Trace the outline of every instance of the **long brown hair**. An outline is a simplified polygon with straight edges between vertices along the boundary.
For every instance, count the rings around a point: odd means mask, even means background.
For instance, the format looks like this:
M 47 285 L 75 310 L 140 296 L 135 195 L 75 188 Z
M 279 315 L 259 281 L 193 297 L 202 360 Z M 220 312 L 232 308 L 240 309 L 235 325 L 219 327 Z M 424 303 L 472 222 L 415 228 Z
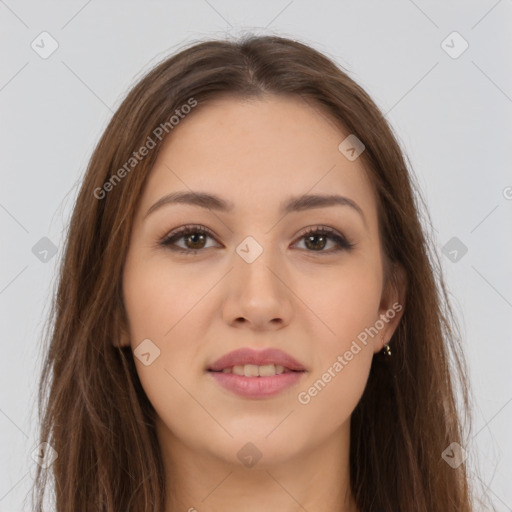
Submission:
M 428 234 L 420 224 L 423 202 L 393 132 L 370 96 L 329 58 L 307 45 L 283 37 L 247 35 L 239 39 L 196 42 L 160 63 L 133 87 L 111 119 L 92 156 L 74 207 L 46 336 L 45 359 L 39 388 L 40 442 L 48 442 L 59 455 L 47 470 L 38 467 L 34 488 L 37 512 L 41 512 L 49 476 L 54 480 L 56 512 L 148 512 L 162 512 L 165 495 L 163 464 L 154 428 L 155 413 L 140 384 L 130 348 L 114 346 L 127 324 L 121 289 L 121 276 L 137 201 L 165 137 L 172 136 L 172 115 L 184 105 L 197 101 L 196 109 L 221 95 L 244 98 L 263 97 L 267 94 L 300 96 L 349 134 L 354 134 L 366 145 L 361 157 L 377 193 L 380 236 L 386 260 L 403 268 L 408 288 L 402 319 L 390 342 L 392 355 L 387 363 L 375 355 L 366 389 L 351 418 L 350 475 L 355 500 L 362 511 L 387 512 L 470 512 L 474 506 L 466 462 L 454 468 L 441 455 L 453 443 L 466 447 L 464 427 L 470 418 L 471 395 L 457 327 L 442 277 L 442 270 Z M 143 159 L 129 160 L 151 139 L 156 144 Z M 460 391 L 460 405 L 456 401 L 457 383 Z

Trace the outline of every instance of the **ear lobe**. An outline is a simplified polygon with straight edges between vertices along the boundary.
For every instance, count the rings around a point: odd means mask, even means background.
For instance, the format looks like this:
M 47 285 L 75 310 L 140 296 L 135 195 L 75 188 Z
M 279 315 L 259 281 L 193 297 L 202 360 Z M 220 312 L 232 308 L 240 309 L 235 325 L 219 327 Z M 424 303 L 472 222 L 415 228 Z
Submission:
M 123 303 L 117 303 L 115 311 L 113 315 L 113 326 L 112 333 L 113 337 L 112 342 L 113 346 L 118 348 L 127 347 L 131 345 L 130 341 L 130 337 L 129 333 L 126 328 L 127 324 Z
M 124 347 L 128 347 L 131 345 L 130 342 L 129 337 L 125 332 L 123 329 L 119 338 L 119 339 L 113 341 L 114 346 L 120 348 Z
M 407 288 L 407 280 L 405 271 L 402 266 L 398 264 L 394 264 L 387 283 L 383 292 L 379 309 L 379 318 L 383 321 L 384 326 L 379 334 L 379 339 L 375 341 L 375 353 L 379 352 L 385 344 L 389 343 L 404 313 Z

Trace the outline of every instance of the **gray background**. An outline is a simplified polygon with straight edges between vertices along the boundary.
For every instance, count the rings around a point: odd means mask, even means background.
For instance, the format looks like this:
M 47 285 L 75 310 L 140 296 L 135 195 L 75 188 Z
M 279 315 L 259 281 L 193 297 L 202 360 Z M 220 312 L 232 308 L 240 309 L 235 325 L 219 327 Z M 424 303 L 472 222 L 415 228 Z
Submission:
M 0 301 L 2 328 L 0 367 L 0 512 L 30 510 L 22 504 L 36 465 L 30 455 L 37 446 L 36 383 L 39 376 L 41 334 L 73 201 L 92 149 L 123 96 L 139 77 L 160 59 L 178 50 L 184 42 L 250 31 L 296 37 L 333 57 L 370 93 L 393 126 L 415 172 L 430 211 L 449 289 L 459 318 L 476 401 L 474 427 L 468 451 L 470 463 L 481 468 L 481 480 L 475 475 L 475 483 L 488 490 L 498 511 L 512 511 L 512 446 L 510 433 L 512 422 L 511 338 L 509 322 L 512 317 L 512 178 L 511 166 L 512 63 L 512 0 L 452 1 L 282 1 L 238 2 L 230 0 L 159 1 L 71 1 L 63 2 L 0 0 L 0 156 L 1 160 L 0 217 L 1 234 Z M 440 251 L 454 236 L 468 251 L 456 262 Z M 50 40 L 38 35 L 45 30 L 58 42 L 58 49 L 45 60 L 31 48 L 31 42 L 49 50 Z M 462 46 L 453 36 L 441 44 L 455 30 L 470 44 L 467 50 L 453 59 Z M 42 252 L 48 242 L 39 242 L 45 236 L 58 248 L 56 254 Z

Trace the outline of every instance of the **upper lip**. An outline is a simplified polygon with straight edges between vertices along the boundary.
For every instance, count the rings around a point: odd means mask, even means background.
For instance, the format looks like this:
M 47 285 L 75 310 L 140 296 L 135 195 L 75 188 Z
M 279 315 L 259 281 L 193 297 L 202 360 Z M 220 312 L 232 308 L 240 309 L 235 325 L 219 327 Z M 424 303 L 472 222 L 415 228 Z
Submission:
M 230 368 L 234 366 L 241 365 L 251 364 L 260 366 L 269 364 L 280 365 L 291 370 L 298 371 L 305 371 L 304 366 L 288 354 L 279 349 L 269 348 L 261 350 L 256 350 L 249 348 L 241 348 L 226 354 L 217 360 L 206 369 L 212 371 L 221 371 L 226 368 Z

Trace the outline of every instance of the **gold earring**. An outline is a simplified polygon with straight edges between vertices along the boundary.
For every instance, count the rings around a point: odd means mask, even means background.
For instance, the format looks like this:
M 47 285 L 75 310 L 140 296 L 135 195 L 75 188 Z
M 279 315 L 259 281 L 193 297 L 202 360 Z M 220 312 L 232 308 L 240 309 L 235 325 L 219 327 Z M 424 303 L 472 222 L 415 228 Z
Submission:
M 385 343 L 384 342 L 384 347 L 381 352 L 386 357 L 391 357 L 392 352 L 391 351 L 389 344 Z M 385 339 L 383 338 L 382 338 L 383 340 Z

